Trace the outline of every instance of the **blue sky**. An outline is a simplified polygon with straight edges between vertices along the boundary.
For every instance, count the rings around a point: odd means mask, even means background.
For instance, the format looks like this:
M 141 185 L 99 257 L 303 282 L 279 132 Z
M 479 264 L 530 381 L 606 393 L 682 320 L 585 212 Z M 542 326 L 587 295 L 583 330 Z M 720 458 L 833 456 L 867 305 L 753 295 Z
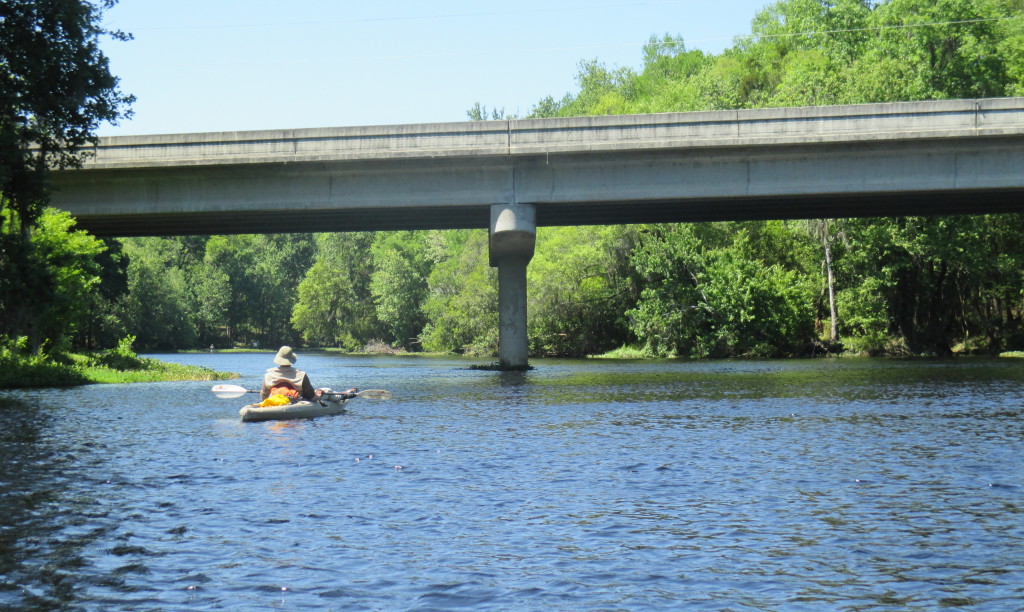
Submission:
M 771 0 L 559 0 L 492 3 L 457 0 L 351 2 L 335 0 L 124 0 L 106 13 L 105 25 L 134 34 L 131 42 L 106 41 L 103 47 L 125 92 L 137 95 L 134 119 L 99 129 L 100 136 L 464 121 L 474 102 L 524 116 L 542 98 L 576 91 L 575 76 L 580 61 L 596 59 L 610 66 L 641 67 L 642 47 L 651 35 L 681 35 L 689 47 L 716 53 L 731 45 L 735 36 L 749 34 L 751 19 Z

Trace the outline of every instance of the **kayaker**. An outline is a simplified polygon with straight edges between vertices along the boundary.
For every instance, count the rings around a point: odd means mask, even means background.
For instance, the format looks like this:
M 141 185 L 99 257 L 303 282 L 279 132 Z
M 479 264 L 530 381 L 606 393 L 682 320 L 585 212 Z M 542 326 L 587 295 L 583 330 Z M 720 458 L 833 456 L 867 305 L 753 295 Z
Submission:
M 265 374 L 261 390 L 261 399 L 265 399 L 271 395 L 285 395 L 289 397 L 310 400 L 317 398 L 320 394 L 312 385 L 306 372 L 293 368 L 297 357 L 290 346 L 282 346 L 273 360 L 277 367 L 268 369 Z

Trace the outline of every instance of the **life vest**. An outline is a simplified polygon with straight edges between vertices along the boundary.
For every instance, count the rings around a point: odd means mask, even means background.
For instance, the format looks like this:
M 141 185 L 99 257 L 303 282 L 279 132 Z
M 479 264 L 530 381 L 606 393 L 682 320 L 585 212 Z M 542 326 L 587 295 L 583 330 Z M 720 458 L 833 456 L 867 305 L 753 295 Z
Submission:
M 291 398 L 300 398 L 300 393 L 291 384 L 284 381 L 279 381 L 270 389 L 269 396 L 282 395 Z

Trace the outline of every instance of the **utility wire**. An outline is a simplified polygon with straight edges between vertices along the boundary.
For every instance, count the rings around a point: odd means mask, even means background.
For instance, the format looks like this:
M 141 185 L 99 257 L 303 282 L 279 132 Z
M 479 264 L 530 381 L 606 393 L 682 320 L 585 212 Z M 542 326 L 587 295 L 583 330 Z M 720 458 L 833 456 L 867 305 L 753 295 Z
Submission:
M 318 26 L 341 25 L 361 23 L 413 21 L 518 15 L 539 13 L 535 10 L 502 10 L 459 13 L 371 17 L 340 20 L 310 20 L 289 22 L 255 23 L 172 25 L 131 28 L 135 31 L 153 31 L 215 29 L 256 29 L 307 26 Z M 661 0 L 663 1 L 630 2 L 596 5 L 591 4 L 568 7 L 546 7 L 544 13 L 592 11 L 606 9 L 691 3 L 699 2 L 704 0 Z
M 843 33 L 880 31 L 896 29 L 909 29 L 936 26 L 994 22 L 1022 18 L 1024 15 L 1016 15 L 991 18 L 937 22 L 933 22 L 914 24 L 896 24 L 883 26 L 829 30 L 776 34 L 759 34 L 741 35 L 737 38 L 764 39 L 798 37 L 817 35 L 827 35 Z
M 722 37 L 660 41 L 655 40 L 648 43 L 657 46 L 674 46 L 681 42 L 689 48 L 696 43 L 720 42 L 724 40 L 750 41 L 862 32 L 869 32 L 979 23 L 987 23 L 1024 18 L 1024 14 L 1000 17 L 907 24 L 896 24 L 870 27 L 771 34 L 756 34 L 736 35 L 728 38 Z M 636 45 L 636 41 L 609 44 L 516 48 L 514 53 L 531 54 L 571 51 L 581 51 L 632 47 Z M 506 15 L 530 12 L 526 11 L 497 11 L 489 12 L 401 17 L 388 17 L 356 19 L 351 22 L 373 22 Z M 308 22 L 260 25 L 256 24 L 176 26 L 149 28 L 138 28 L 142 30 L 182 30 L 220 28 L 252 28 L 336 24 L 341 22 Z M 460 51 L 421 53 L 413 55 L 352 55 L 349 59 L 388 61 L 430 57 L 435 58 L 458 57 L 464 53 Z M 667 1 L 663 2 L 635 2 L 603 5 L 595 8 L 607 8 L 630 7 L 657 4 L 674 4 L 678 2 Z M 494 52 L 476 51 L 476 55 L 508 55 L 509 49 Z
M 804 37 L 816 35 L 831 35 L 856 32 L 878 32 L 887 30 L 919 28 L 937 26 L 992 22 L 1024 18 L 1024 15 L 990 18 L 909 24 L 897 24 L 884 26 L 774 34 L 760 34 L 738 35 L 729 39 L 721 38 L 687 39 L 664 41 L 654 41 L 644 44 L 652 44 L 656 46 L 670 46 L 677 45 L 681 42 L 688 47 L 693 43 L 705 43 L 739 39 L 745 42 L 770 39 Z M 625 43 L 614 43 L 616 44 L 537 47 L 525 49 L 515 49 L 516 53 L 528 54 L 633 47 L 635 42 Z M 412 55 L 366 56 L 354 56 L 359 59 L 370 60 L 399 60 L 428 57 L 434 58 L 457 57 L 463 55 L 462 51 L 427 53 Z M 507 55 L 510 50 L 504 49 L 499 51 L 477 51 L 476 55 Z

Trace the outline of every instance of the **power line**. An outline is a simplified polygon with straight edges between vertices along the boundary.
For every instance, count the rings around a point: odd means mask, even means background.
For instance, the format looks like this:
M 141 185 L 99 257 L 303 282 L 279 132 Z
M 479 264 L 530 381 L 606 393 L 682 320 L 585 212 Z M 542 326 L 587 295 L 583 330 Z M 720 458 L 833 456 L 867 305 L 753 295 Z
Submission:
M 688 46 L 694 43 L 715 42 L 739 38 L 745 40 L 803 37 L 817 35 L 831 35 L 843 33 L 878 31 L 897 29 L 909 29 L 936 26 L 991 22 L 1024 18 L 1024 15 L 991 18 L 910 24 L 897 24 L 885 26 L 815 31 L 764 35 L 759 34 L 739 35 L 729 38 L 686 39 L 669 41 L 654 41 L 644 44 L 665 45 L 675 45 L 681 42 Z M 570 51 L 578 51 L 633 47 L 636 42 L 623 43 L 568 46 L 537 47 L 516 49 L 516 53 L 531 54 Z M 462 55 L 461 51 L 421 53 L 413 55 L 391 55 L 355 56 L 351 59 L 387 61 L 429 57 L 436 58 L 457 57 Z M 508 48 L 493 52 L 477 51 L 476 55 L 508 55 Z
M 914 24 L 896 24 L 871 27 L 808 31 L 774 34 L 752 34 L 696 39 L 681 39 L 688 48 L 697 43 L 706 43 L 734 40 L 749 41 L 861 32 L 882 32 L 880 31 L 1004 21 L 1024 18 L 1024 14 L 1001 17 L 931 22 Z M 515 53 L 528 54 L 609 49 L 632 47 L 637 44 L 633 42 L 626 42 L 586 45 L 516 48 Z M 462 56 L 462 51 L 441 51 L 432 53 L 384 55 L 352 55 L 350 59 L 385 61 L 406 60 L 412 58 L 445 58 Z M 497 11 L 473 13 L 388 18 L 367 18 L 354 20 L 351 22 L 395 21 L 402 20 L 437 19 L 456 17 L 490 16 L 528 13 L 533 11 Z M 236 28 L 258 28 L 267 26 L 239 24 L 235 26 L 209 25 L 156 28 L 140 28 L 144 30 L 183 30 L 227 27 Z M 610 8 L 662 4 L 675 4 L 679 2 L 668 0 L 663 2 L 633 2 L 603 5 L 596 8 Z M 335 25 L 342 22 L 311 22 L 276 23 L 273 27 L 311 25 Z M 492 52 L 477 50 L 474 54 L 487 56 L 509 54 L 508 48 Z M 679 44 L 680 40 L 666 41 L 653 40 L 648 43 L 658 46 Z
M 226 23 L 217 24 L 173 25 L 131 28 L 134 31 L 160 31 L 218 29 L 255 29 L 312 26 L 326 26 L 363 23 L 386 22 L 417 21 L 534 14 L 541 12 L 536 10 L 501 10 L 457 13 L 370 17 L 341 20 L 309 20 L 289 22 L 257 23 Z M 577 12 L 585 10 L 589 12 L 605 9 L 694 3 L 702 0 L 661 0 L 659 1 L 610 3 L 601 5 L 588 4 L 571 7 L 549 7 L 542 11 L 546 14 L 560 12 Z
M 909 29 L 936 26 L 980 23 L 1000 21 L 1023 18 L 1024 15 L 1002 17 L 938 22 L 932 22 L 916 24 L 896 24 L 883 26 L 832 30 L 812 31 L 778 34 L 767 34 L 763 35 L 755 34 L 738 36 L 739 38 L 752 39 L 765 39 L 837 34 L 844 33 L 878 31 L 897 29 Z

